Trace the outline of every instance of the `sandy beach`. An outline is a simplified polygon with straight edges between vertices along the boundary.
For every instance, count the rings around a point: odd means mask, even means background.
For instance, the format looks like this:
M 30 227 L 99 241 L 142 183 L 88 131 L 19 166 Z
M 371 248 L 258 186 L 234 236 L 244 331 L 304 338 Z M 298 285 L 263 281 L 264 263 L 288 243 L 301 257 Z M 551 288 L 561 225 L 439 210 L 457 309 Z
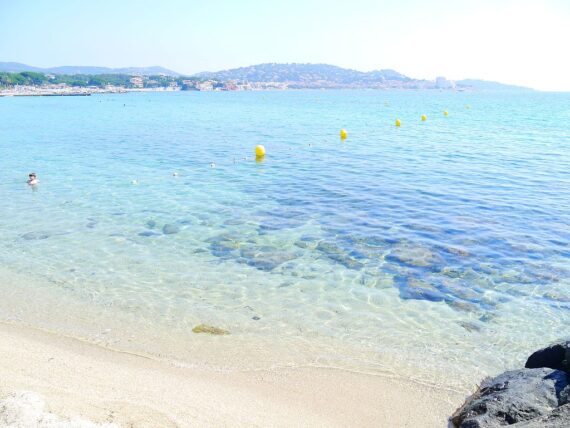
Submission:
M 59 421 L 67 421 L 63 426 L 89 426 L 86 421 L 130 427 L 243 426 L 355 426 L 446 427 L 448 416 L 463 398 L 460 394 L 435 389 L 411 382 L 331 369 L 305 368 L 234 372 L 226 373 L 177 367 L 148 357 L 115 351 L 78 340 L 31 328 L 0 323 L 0 397 L 4 398 L 30 390 L 45 401 L 45 413 L 56 415 Z M 5 400 L 0 406 L 0 423 L 23 426 L 30 421 L 25 408 L 7 408 Z

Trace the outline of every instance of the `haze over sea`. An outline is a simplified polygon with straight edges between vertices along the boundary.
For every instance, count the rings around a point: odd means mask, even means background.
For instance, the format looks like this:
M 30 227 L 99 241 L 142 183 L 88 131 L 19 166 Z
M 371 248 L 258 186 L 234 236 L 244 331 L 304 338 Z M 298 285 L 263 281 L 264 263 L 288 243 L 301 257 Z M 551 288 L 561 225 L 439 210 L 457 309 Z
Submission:
M 217 370 L 241 370 L 278 366 L 319 365 L 403 377 L 464 390 L 487 375 L 521 364 L 530 351 L 564 334 L 570 324 L 570 172 L 570 94 L 547 93 L 477 93 L 473 92 L 333 91 L 135 93 L 84 97 L 17 97 L 0 99 L 0 195 L 0 261 L 1 321 L 22 323 L 82 338 L 119 349 L 154 355 L 184 365 L 198 365 Z M 230 330 L 230 336 L 213 337 L 191 333 L 200 322 Z M 30 170 L 38 173 L 40 185 L 33 190 L 24 183 Z M 268 154 L 262 162 L 254 159 L 255 145 L 264 144 Z M 338 129 L 347 128 L 350 137 L 342 143 Z

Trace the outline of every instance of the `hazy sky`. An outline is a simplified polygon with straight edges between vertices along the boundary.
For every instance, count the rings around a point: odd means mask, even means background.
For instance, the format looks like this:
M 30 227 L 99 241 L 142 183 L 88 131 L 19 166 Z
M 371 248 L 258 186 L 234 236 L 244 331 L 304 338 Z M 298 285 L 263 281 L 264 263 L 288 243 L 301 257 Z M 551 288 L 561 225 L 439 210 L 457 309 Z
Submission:
M 93 65 L 113 67 L 159 65 L 184 73 L 230 68 L 266 62 L 296 62 L 327 63 L 364 71 L 389 67 L 412 77 L 432 79 L 440 74 L 453 79 L 472 77 L 523 85 L 546 90 L 570 90 L 570 0 L 362 0 L 340 1 L 298 0 L 276 1 L 246 0 L 137 0 L 67 0 L 33 1 L 0 0 L 0 61 L 16 61 L 38 66 Z

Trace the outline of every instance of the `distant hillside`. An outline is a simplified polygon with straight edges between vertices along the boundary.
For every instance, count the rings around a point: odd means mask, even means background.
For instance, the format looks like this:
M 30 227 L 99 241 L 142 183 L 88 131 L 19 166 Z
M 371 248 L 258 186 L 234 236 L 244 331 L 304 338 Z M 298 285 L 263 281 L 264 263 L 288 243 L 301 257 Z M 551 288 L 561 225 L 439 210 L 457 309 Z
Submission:
M 255 83 L 264 83 L 273 82 L 287 88 L 368 88 L 387 89 L 391 88 L 414 89 L 457 89 L 481 91 L 520 91 L 529 89 L 516 86 L 474 79 L 462 80 L 455 83 L 440 77 L 438 82 L 411 78 L 393 70 L 387 69 L 368 72 L 359 71 L 326 64 L 274 63 L 262 64 L 214 72 L 204 72 L 196 74 L 195 77 L 222 81 L 241 81 Z M 442 88 L 442 79 L 444 84 Z
M 330 84 L 347 85 L 357 84 L 362 85 L 378 83 L 383 83 L 387 81 L 410 82 L 414 80 L 393 70 L 381 70 L 369 72 L 363 72 L 325 64 L 305 64 L 293 63 L 289 64 L 268 63 L 215 72 L 205 72 L 197 74 L 196 77 L 219 80 L 236 80 L 254 82 L 296 82 L 306 84 L 311 83 L 315 84 L 326 82 Z
M 170 76 L 179 76 L 180 74 L 171 70 L 159 66 L 143 67 L 110 68 L 106 67 L 78 66 L 64 66 L 45 68 L 36 67 L 14 62 L 0 62 L 0 72 L 19 72 L 28 71 L 44 73 L 73 75 L 77 74 L 92 75 L 108 74 L 145 75 L 155 75 L 164 74 Z
M 467 88 L 479 91 L 533 91 L 533 89 L 514 85 L 510 85 L 492 81 L 481 80 L 475 79 L 465 79 L 456 81 L 457 87 L 462 88 Z
M 365 72 L 324 64 L 278 63 L 266 63 L 251 66 L 213 72 L 204 72 L 196 74 L 194 78 L 222 82 L 235 81 L 252 83 L 254 87 L 269 87 L 279 89 L 316 88 L 330 88 L 417 89 L 433 89 L 487 91 L 529 91 L 529 88 L 475 79 L 468 79 L 451 82 L 444 78 L 439 78 L 435 81 L 416 79 L 409 77 L 390 69 L 385 69 Z M 107 75 L 121 75 L 130 76 L 135 75 L 152 76 L 163 75 L 175 77 L 182 77 L 178 73 L 160 66 L 115 68 L 82 66 L 63 66 L 47 68 L 41 68 L 13 62 L 0 62 L 0 72 L 18 73 L 25 72 L 74 76 Z

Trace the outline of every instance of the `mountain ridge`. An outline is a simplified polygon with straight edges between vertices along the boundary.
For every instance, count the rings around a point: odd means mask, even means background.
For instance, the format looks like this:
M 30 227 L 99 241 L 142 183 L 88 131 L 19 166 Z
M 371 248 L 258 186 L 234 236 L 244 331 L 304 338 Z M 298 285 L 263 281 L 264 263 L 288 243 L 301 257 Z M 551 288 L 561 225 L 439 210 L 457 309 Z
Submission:
M 180 76 L 181 74 L 160 66 L 138 67 L 126 67 L 118 68 L 91 66 L 73 66 L 41 67 L 30 66 L 26 64 L 15 62 L 0 62 L 0 72 L 22 72 L 26 71 L 35 72 L 55 74 L 67 74 L 71 75 L 78 74 L 94 75 L 105 74 L 129 74 L 152 75 L 165 74 L 171 76 Z

